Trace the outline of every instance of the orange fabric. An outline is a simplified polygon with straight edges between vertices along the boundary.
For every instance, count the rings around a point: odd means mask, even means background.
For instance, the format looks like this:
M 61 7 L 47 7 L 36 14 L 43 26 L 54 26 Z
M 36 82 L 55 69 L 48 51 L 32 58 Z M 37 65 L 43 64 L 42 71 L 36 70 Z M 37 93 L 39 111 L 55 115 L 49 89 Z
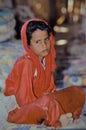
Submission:
M 85 100 L 85 95 L 86 97 L 85 93 L 81 87 L 79 86 L 75 87 L 77 86 L 73 86 L 69 87 L 59 91 L 56 91 L 50 95 L 55 98 L 55 99 L 59 104 L 61 107 L 61 111 L 62 109 L 61 114 L 67 113 L 71 113 L 70 112 L 73 114 L 73 118 L 76 119 L 78 119 L 81 114 L 83 106 L 84 106 Z
M 53 77 L 51 76 L 52 72 L 55 68 L 56 65 L 55 64 L 54 57 L 55 59 L 54 41 L 54 38 L 52 34 L 51 34 L 50 38 L 51 42 L 51 51 L 49 55 L 45 58 L 46 62 L 46 69 L 44 70 L 37 56 L 28 48 L 27 44 L 26 33 L 26 29 L 27 25 L 31 20 L 29 21 L 27 21 L 23 26 L 21 32 L 21 36 L 24 48 L 25 48 L 26 54 L 16 61 L 15 65 L 14 65 L 13 69 L 9 75 L 6 81 L 6 88 L 4 93 L 6 94 L 4 95 L 10 95 L 14 94 L 19 105 L 21 106 L 25 104 L 29 103 L 35 100 L 39 97 L 43 95 L 43 94 L 51 91 L 55 89 L 55 86 L 53 81 Z M 35 69 L 37 70 L 37 76 L 34 77 Z M 39 21 L 41 19 L 31 19 Z M 33 87 L 32 85 L 33 83 Z
M 41 124 L 44 120 L 44 124 L 45 124 L 49 126 L 54 126 L 54 123 L 55 125 L 57 121 L 59 125 L 58 126 L 59 128 L 60 124 L 58 120 L 60 116 L 59 106 L 58 102 L 49 95 L 45 95 L 41 97 L 35 101 L 31 103 L 25 105 L 19 108 L 16 108 L 16 109 L 9 112 L 8 119 L 7 117 L 8 122 L 19 123 L 28 124 L 32 123 L 30 124 Z
M 34 104 L 29 104 L 31 105 L 24 105 L 24 106 L 20 108 L 16 108 L 16 109 L 9 112 L 8 119 L 6 119 L 10 122 L 21 124 L 29 124 L 27 123 L 32 124 L 41 124 L 43 120 L 47 119 L 46 118 L 46 114 L 45 111 L 44 111 L 39 107 Z M 21 119 L 21 115 L 22 113 L 22 117 Z
M 65 94 L 64 91 L 60 90 L 61 94 L 60 96 L 59 91 L 57 92 L 51 92 L 56 90 L 54 83 L 52 72 L 53 72 L 56 66 L 55 63 L 55 56 L 54 43 L 55 41 L 53 35 L 51 34 L 50 38 L 51 44 L 51 48 L 50 53 L 49 55 L 45 57 L 46 65 L 46 69 L 44 70 L 37 56 L 28 48 L 27 43 L 26 34 L 26 30 L 27 24 L 32 20 L 28 20 L 23 26 L 21 32 L 21 38 L 26 52 L 25 55 L 24 55 L 17 60 L 11 72 L 8 76 L 6 80 L 6 84 L 4 94 L 7 96 L 11 95 L 15 95 L 17 103 L 18 103 L 19 107 L 9 112 L 7 120 L 10 122 L 28 124 L 41 124 L 44 120 L 45 125 L 60 127 L 61 125 L 59 121 L 59 118 L 61 114 L 66 112 L 66 113 L 70 111 L 70 112 L 74 113 L 74 110 L 72 110 L 72 106 L 76 105 L 76 109 L 83 106 L 84 98 L 81 98 L 82 99 L 79 105 L 75 104 L 74 100 L 76 100 L 74 98 L 75 97 L 78 101 L 78 96 L 76 96 L 78 90 L 78 88 L 76 92 L 72 86 L 71 91 L 68 88 L 64 90 L 67 92 Z M 73 101 L 70 105 L 70 107 L 67 107 L 70 102 L 71 101 L 66 99 L 72 99 Z M 42 21 L 39 19 L 31 19 L 33 20 Z M 72 94 L 74 93 L 74 97 L 73 96 L 71 98 L 71 94 Z M 79 98 L 80 100 L 80 97 L 83 97 L 84 94 L 82 94 Z M 34 74 L 36 71 L 36 75 Z
M 55 54 L 54 45 L 55 41 L 53 36 L 52 34 L 50 35 L 51 49 L 49 55 L 45 57 L 46 65 L 45 71 L 41 64 L 37 56 L 29 49 L 27 45 L 26 32 L 27 25 L 31 20 L 28 20 L 23 26 L 21 32 L 21 38 L 23 43 L 24 49 L 25 47 L 26 54 L 19 58 L 14 65 L 14 66 L 11 72 L 8 76 L 6 80 L 6 84 L 4 94 L 7 96 L 11 95 L 15 95 L 16 99 L 17 102 L 20 107 L 20 109 L 16 109 L 10 112 L 9 113 L 8 117 L 8 121 L 18 123 L 30 123 L 28 120 L 29 117 L 28 116 L 29 106 L 31 106 L 32 102 L 35 102 L 39 98 L 44 95 L 55 90 L 55 87 L 52 73 L 54 70 L 56 66 L 55 63 Z M 44 99 L 46 100 L 41 101 L 41 99 L 39 103 L 37 103 L 43 110 L 43 107 L 41 107 L 40 103 L 43 102 L 45 103 L 45 107 L 50 105 L 50 109 L 47 115 L 50 118 L 47 120 L 51 120 L 48 122 L 54 122 L 54 120 L 58 117 L 59 117 L 59 111 L 58 104 L 55 102 L 50 100 L 46 103 L 45 101 L 48 99 Z M 52 110 L 55 110 L 55 112 L 53 112 L 56 117 L 56 118 L 51 113 L 51 109 L 52 105 L 55 106 L 57 106 Z M 37 76 L 34 76 L 35 70 L 37 70 Z M 32 20 L 41 21 L 40 19 L 32 19 Z M 24 112 L 26 111 L 27 114 L 23 114 L 23 117 L 22 114 Z M 37 111 L 35 111 L 35 112 L 38 118 L 38 116 Z M 46 110 L 44 109 L 45 114 L 46 112 Z M 33 111 L 36 110 L 32 108 Z M 55 114 L 56 111 L 57 114 Z M 44 22 L 47 24 L 45 21 Z M 32 122 L 34 122 L 33 120 Z M 27 107 L 24 107 L 25 106 Z

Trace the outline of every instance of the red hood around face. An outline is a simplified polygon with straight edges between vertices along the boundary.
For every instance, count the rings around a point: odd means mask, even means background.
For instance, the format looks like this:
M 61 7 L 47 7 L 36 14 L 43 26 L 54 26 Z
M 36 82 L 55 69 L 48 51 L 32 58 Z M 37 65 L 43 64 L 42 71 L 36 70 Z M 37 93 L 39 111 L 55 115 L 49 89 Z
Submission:
M 38 58 L 35 54 L 34 56 L 34 54 L 31 50 L 31 48 L 30 50 L 27 43 L 26 30 L 27 26 L 30 22 L 34 20 L 35 21 L 42 21 L 46 23 L 48 26 L 48 23 L 44 20 L 38 18 L 34 18 L 32 19 L 31 19 L 25 22 L 23 26 L 22 25 L 21 34 L 21 38 L 23 45 L 24 48 L 26 53 L 29 54 L 30 57 L 36 62 L 37 62 Z M 51 48 L 50 54 L 45 58 L 47 59 L 51 59 L 52 65 L 52 69 L 53 71 L 56 67 L 55 60 L 56 53 L 55 55 L 55 50 L 54 46 L 55 42 L 54 36 L 51 34 L 50 36 Z M 34 60 L 34 59 L 35 59 L 36 60 Z

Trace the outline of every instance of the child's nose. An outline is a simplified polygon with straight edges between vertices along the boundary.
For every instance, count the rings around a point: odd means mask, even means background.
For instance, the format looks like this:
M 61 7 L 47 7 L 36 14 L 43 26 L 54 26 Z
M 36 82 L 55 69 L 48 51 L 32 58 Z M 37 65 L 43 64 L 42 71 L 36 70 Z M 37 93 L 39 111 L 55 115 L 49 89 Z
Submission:
M 42 43 L 42 47 L 45 48 L 46 48 L 46 42 L 44 40 Z

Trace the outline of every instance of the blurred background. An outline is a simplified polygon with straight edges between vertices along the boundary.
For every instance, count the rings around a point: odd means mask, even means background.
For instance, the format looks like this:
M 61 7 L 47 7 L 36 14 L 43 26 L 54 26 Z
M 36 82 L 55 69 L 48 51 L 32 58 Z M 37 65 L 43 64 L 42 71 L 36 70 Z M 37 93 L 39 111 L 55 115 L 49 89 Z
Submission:
M 5 87 L 5 82 L 8 75 L 12 69 L 15 62 L 18 58 L 24 54 L 24 51 L 20 35 L 21 28 L 25 21 L 31 18 L 37 17 L 40 18 L 45 19 L 50 25 L 52 27 L 53 33 L 55 37 L 56 60 L 56 64 L 57 66 L 54 75 L 55 83 L 58 91 L 59 90 L 67 87 L 74 86 L 81 86 L 85 91 L 86 93 L 86 0 L 0 0 L 0 118 L 0 130 L 10 130 L 14 128 L 18 128 L 20 126 L 19 125 L 11 124 L 6 121 L 6 119 L 9 110 L 14 109 L 16 105 L 16 101 L 14 97 L 8 96 L 8 98 L 4 96 L 3 92 Z M 69 128 L 86 128 L 86 101 L 82 112 L 81 118 L 79 118 L 83 120 L 76 121 L 75 125 L 71 126 L 69 124 Z M 38 127 L 33 128 L 32 126 L 28 126 L 28 127 L 34 129 Z M 27 126 L 26 129 L 28 129 Z M 24 129 L 20 128 L 18 129 L 20 129 Z
M 52 28 L 53 32 L 56 40 L 55 46 L 56 52 L 56 61 L 57 67 L 55 73 L 55 81 L 56 85 L 60 87 L 60 90 L 62 86 L 63 87 L 71 85 L 81 85 L 86 86 L 86 1 L 84 0 L 7 0 L 0 0 L 0 43 L 4 42 L 8 40 L 16 39 L 18 44 L 18 39 L 19 41 L 21 40 L 20 35 L 21 28 L 24 22 L 28 19 L 36 17 L 46 19 Z

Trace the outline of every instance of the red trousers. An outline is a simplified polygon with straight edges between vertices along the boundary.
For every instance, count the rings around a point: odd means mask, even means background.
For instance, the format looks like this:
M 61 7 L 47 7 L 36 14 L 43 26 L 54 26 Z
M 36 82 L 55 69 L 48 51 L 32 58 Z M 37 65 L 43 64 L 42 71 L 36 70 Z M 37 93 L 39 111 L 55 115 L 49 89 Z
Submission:
M 80 87 L 76 87 L 72 86 L 74 87 L 69 87 L 62 90 L 56 91 L 54 92 L 43 96 L 31 103 L 25 105 L 19 108 L 16 108 L 16 109 L 9 112 L 7 120 L 10 122 L 14 123 L 25 124 L 39 124 L 44 123 L 44 124 L 49 126 L 60 127 L 61 125 L 59 121 L 59 118 L 61 114 L 67 113 L 71 113 L 73 114 L 73 118 L 75 119 L 79 118 L 80 115 L 82 111 L 83 106 L 85 102 L 85 94 L 82 88 Z

